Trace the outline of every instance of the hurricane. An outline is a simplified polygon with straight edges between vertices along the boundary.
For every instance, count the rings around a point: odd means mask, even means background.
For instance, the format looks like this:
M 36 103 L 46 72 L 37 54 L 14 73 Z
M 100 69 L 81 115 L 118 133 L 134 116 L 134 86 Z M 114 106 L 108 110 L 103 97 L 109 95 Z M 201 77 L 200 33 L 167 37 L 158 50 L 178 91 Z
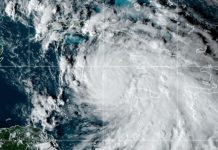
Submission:
M 91 149 L 103 150 L 218 150 L 218 120 L 217 116 L 218 110 L 217 93 L 218 75 L 218 60 L 217 56 L 218 44 L 217 34 L 218 12 L 218 1 L 214 0 L 134 0 L 48 0 L 5 0 L 1 6 L 4 29 L 0 29 L 2 39 L 2 52 L 1 71 L 11 83 L 23 93 L 27 95 L 28 104 L 16 104 L 16 110 L 22 110 L 18 120 L 26 121 L 13 122 L 11 126 L 18 125 L 22 127 L 17 131 L 12 127 L 3 125 L 0 130 L 0 135 L 7 131 L 10 135 L 8 140 L 13 142 L 14 132 L 22 132 L 28 130 L 28 140 L 33 142 L 23 144 L 31 149 L 87 150 Z M 7 68 L 13 64 L 20 71 L 8 72 Z M 9 30 L 14 39 L 7 39 L 4 30 Z M 5 150 L 8 143 L 0 142 L 0 146 Z M 40 137 L 32 138 L 36 129 Z M 15 26 L 24 29 L 13 32 Z M 19 45 L 19 39 L 26 39 L 22 41 Z

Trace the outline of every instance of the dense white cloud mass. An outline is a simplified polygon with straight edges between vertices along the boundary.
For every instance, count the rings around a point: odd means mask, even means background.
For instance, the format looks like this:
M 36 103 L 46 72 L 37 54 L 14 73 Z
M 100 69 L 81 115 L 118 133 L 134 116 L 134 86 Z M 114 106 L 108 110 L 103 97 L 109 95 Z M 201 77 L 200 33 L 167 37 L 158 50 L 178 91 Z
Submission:
M 76 26 L 78 14 L 73 14 L 68 1 L 58 1 L 64 9 L 63 15 L 59 16 L 55 15 L 56 9 L 51 1 L 39 3 L 37 0 L 32 0 L 27 4 L 29 13 L 34 12 L 34 23 L 36 31 L 36 39 L 41 39 L 45 50 L 52 41 L 58 41 L 62 39 L 65 33 L 70 32 L 80 31 L 90 36 L 88 41 L 80 44 L 78 54 L 73 65 L 69 63 L 66 56 L 60 56 L 61 84 L 66 85 L 75 92 L 74 95 L 78 104 L 85 103 L 94 106 L 93 113 L 104 121 L 108 123 L 102 133 L 103 134 L 102 141 L 96 149 L 113 150 L 117 149 L 156 150 L 191 150 L 195 149 L 212 150 L 218 149 L 217 141 L 218 135 L 217 127 L 218 123 L 217 113 L 218 109 L 217 94 L 217 72 L 216 51 L 218 47 L 217 41 L 213 39 L 208 31 L 203 29 L 199 26 L 194 26 L 183 17 L 177 14 L 182 11 L 180 8 L 170 9 L 161 5 L 155 1 L 150 2 L 152 7 L 139 6 L 135 2 L 134 7 L 112 8 L 99 4 L 101 11 L 93 15 L 84 21 L 84 25 L 80 29 Z M 40 100 L 45 109 L 49 111 L 57 108 L 57 106 L 51 97 L 45 97 L 34 95 L 33 102 Z M 53 128 L 45 122 L 46 115 L 45 111 L 34 105 L 35 109 L 31 112 L 37 123 L 40 119 L 45 128 Z M 86 141 L 80 143 L 75 149 L 83 149 L 92 142 L 92 138 L 96 135 L 86 136 Z M 13 9 L 13 3 L 9 2 L 5 11 L 10 16 L 14 16 Z M 60 23 L 62 21 L 67 24 L 67 29 L 64 31 Z M 212 54 L 205 55 L 205 51 L 210 49 Z M 83 3 L 91 3 L 90 0 Z M 66 18 L 70 14 L 71 19 Z

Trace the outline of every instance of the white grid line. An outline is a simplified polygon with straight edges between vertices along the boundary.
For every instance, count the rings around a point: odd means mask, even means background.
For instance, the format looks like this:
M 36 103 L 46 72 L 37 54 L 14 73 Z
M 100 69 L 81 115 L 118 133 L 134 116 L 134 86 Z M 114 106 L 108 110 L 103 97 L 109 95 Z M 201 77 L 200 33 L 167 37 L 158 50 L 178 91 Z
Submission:
M 176 122 L 178 126 L 179 121 L 178 117 L 179 109 L 179 104 L 178 104 L 179 102 L 178 97 L 179 99 L 178 94 L 179 94 L 178 91 L 179 93 L 178 88 L 179 85 L 178 78 L 179 80 L 178 75 L 179 72 L 178 67 L 178 51 L 179 53 L 178 44 L 178 29 L 179 15 L 178 8 L 176 12 L 177 13 L 177 17 L 176 32 L 177 36 L 176 37 L 176 69 L 177 67 L 176 72 Z M 177 1 L 177 5 L 179 5 L 178 2 L 178 0 Z
M 76 142 L 83 141 L 83 142 L 85 141 L 90 142 L 90 140 L 57 140 L 53 139 L 55 140 L 21 140 L 23 141 L 32 142 L 30 141 L 41 142 L 45 142 L 54 141 L 58 141 L 62 142 L 60 141 L 66 142 L 64 141 L 69 142 Z M 164 142 L 162 141 L 167 142 L 174 142 L 177 140 L 143 140 L 143 142 Z M 198 142 L 209 142 L 209 140 L 183 140 L 183 141 Z M 0 140 L 0 142 L 4 142 L 15 141 L 20 141 L 18 140 Z M 134 141 L 134 140 L 124 140 L 127 141 Z M 218 142 L 218 140 L 214 140 L 212 141 Z M 135 142 L 136 141 L 138 140 L 135 140 Z M 110 139 L 109 141 L 111 141 Z
M 104 71 L 105 67 L 105 44 L 103 44 L 103 66 L 102 79 L 103 85 L 102 83 L 103 89 L 103 107 L 105 107 L 105 86 L 103 81 L 104 79 L 104 75 L 105 71 L 104 73 L 105 69 Z M 105 122 L 105 113 L 104 108 L 102 108 L 103 112 L 103 144 L 105 147 L 106 142 L 105 144 L 106 133 L 105 126 L 104 120 Z M 104 38 L 105 32 L 103 29 L 103 40 Z M 103 12 L 103 16 L 105 17 L 104 10 Z M 104 6 L 106 5 L 104 4 L 103 4 Z
M 31 62 L 30 58 L 31 60 L 30 52 L 31 54 L 30 45 L 30 26 L 29 28 L 30 24 L 30 20 L 28 17 L 28 65 L 29 73 L 29 77 L 28 77 L 30 81 L 31 71 L 31 67 L 30 69 Z M 31 95 L 30 97 L 30 91 L 28 91 L 28 107 L 27 105 L 28 109 L 28 111 L 27 109 L 28 113 L 32 114 L 31 113 L 31 97 L 30 99 Z M 28 122 L 29 120 L 28 124 L 30 124 L 30 118 L 27 119 L 29 119 Z
M 0 66 L 0 68 L 59 68 L 59 66 L 35 66 L 28 65 L 24 66 Z
M 116 68 L 172 68 L 177 69 L 182 68 L 186 69 L 187 67 L 187 69 L 192 68 L 208 68 L 208 65 L 202 66 L 175 66 L 177 65 L 173 66 L 163 66 L 165 65 L 161 66 L 162 65 L 154 66 L 136 66 L 132 65 L 134 66 L 128 65 L 130 66 L 123 66 L 115 65 L 113 66 L 89 66 L 83 67 L 85 66 L 79 66 L 82 68 L 110 68 L 108 69 L 113 68 L 111 69 Z M 0 68 L 60 68 L 60 66 L 30 66 L 26 65 L 28 66 L 0 66 Z M 211 66 L 212 69 L 218 70 L 218 66 Z

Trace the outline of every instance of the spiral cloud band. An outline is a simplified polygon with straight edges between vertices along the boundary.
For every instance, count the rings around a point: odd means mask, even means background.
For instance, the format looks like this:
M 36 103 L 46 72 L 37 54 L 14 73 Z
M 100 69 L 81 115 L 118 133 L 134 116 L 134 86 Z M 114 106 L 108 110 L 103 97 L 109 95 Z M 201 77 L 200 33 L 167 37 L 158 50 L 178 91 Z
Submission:
M 129 1 L 129 6 L 110 6 L 98 1 L 82 1 L 58 0 L 54 2 L 33 0 L 27 2 L 19 0 L 21 16 L 17 16 L 14 9 L 15 0 L 7 3 L 5 11 L 11 18 L 16 19 L 25 24 L 27 18 L 32 14 L 33 24 L 36 32 L 33 40 L 42 42 L 42 49 L 46 54 L 49 44 L 63 41 L 67 33 L 73 34 L 78 33 L 88 36 L 85 40 L 81 40 L 78 45 L 78 50 L 72 61 L 69 54 L 61 54 L 58 62 L 60 71 L 59 95 L 56 99 L 33 90 L 31 119 L 35 124 L 40 123 L 45 130 L 53 131 L 58 121 L 54 119 L 51 124 L 45 119 L 52 115 L 53 109 L 66 119 L 62 122 L 67 122 L 75 117 L 74 111 L 78 110 L 82 118 L 97 118 L 103 122 L 101 126 L 81 127 L 95 132 L 83 136 L 84 140 L 77 144 L 74 149 L 87 149 L 91 147 L 101 150 L 134 150 L 194 150 L 213 150 L 217 149 L 218 132 L 217 128 L 218 122 L 217 114 L 218 108 L 217 98 L 218 94 L 217 85 L 218 80 L 217 73 L 217 51 L 218 47 L 217 40 L 208 29 L 204 29 L 201 25 L 193 24 L 185 15 L 181 15 L 186 11 L 184 7 L 179 7 L 173 2 L 169 1 L 167 6 L 162 5 L 159 1 L 155 0 L 149 2 L 148 6 L 142 5 L 137 1 Z M 91 16 L 88 12 L 92 5 L 98 6 L 99 11 L 93 11 Z M 67 102 L 63 100 L 63 92 L 70 94 Z M 73 6 L 77 5 L 82 7 L 74 8 Z M 215 0 L 210 2 L 216 4 Z M 39 107 L 38 103 L 44 105 Z

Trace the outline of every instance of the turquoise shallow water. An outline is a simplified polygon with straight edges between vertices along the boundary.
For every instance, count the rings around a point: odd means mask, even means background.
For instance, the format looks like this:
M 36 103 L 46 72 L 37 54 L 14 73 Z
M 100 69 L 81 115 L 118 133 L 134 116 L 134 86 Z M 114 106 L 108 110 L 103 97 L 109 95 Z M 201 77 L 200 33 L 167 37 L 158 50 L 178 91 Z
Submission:
M 115 3 L 116 6 L 126 6 L 130 4 L 129 0 L 116 0 Z
M 85 37 L 84 37 L 80 35 L 67 35 L 66 38 L 65 43 L 68 44 L 79 44 L 85 40 Z

